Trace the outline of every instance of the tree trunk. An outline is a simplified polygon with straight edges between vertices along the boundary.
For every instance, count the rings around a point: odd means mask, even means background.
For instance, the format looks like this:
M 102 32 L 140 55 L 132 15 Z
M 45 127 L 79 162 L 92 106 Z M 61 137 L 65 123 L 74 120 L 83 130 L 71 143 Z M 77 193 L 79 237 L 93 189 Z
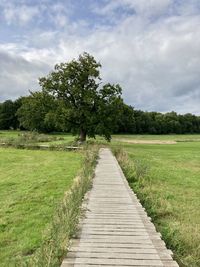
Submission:
M 82 143 L 86 141 L 86 131 L 82 129 L 80 130 L 79 141 Z

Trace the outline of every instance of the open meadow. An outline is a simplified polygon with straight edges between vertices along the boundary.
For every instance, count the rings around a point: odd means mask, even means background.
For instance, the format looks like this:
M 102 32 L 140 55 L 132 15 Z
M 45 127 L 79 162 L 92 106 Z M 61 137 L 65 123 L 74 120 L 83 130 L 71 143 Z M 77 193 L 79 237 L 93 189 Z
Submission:
M 108 143 L 98 136 L 95 142 L 100 143 L 104 146 L 111 146 L 118 159 L 131 186 L 152 218 L 157 228 L 161 233 L 168 247 L 172 249 L 176 259 L 181 266 L 196 267 L 200 266 L 200 155 L 200 135 L 113 135 L 112 143 Z M 62 201 L 64 193 L 72 186 L 73 180 L 77 173 L 85 163 L 83 152 L 49 151 L 18 149 L 10 148 L 0 148 L 0 261 L 3 266 L 7 266 L 7 259 L 26 258 L 35 253 L 41 245 L 45 231 L 51 223 L 58 204 Z M 69 134 L 52 134 L 50 135 L 35 135 L 31 142 L 51 144 L 51 143 L 72 144 L 75 137 Z M 1 140 L 12 138 L 20 142 L 23 132 L 13 131 L 1 131 L 0 136 Z
M 124 142 L 124 139 L 130 140 L 135 140 L 135 136 L 122 136 L 123 142 L 115 142 L 114 149 L 118 155 L 118 159 L 132 188 L 137 194 L 142 203 L 145 207 L 162 235 L 169 248 L 173 250 L 176 258 L 181 266 L 200 266 L 200 174 L 200 148 L 199 135 L 174 135 L 170 136 L 137 136 L 136 138 L 140 140 L 158 140 L 183 141 L 176 144 L 137 144 Z M 124 151 L 117 151 L 116 147 Z M 121 138 L 118 136 L 118 140 Z
M 171 134 L 165 135 L 167 134 L 160 135 L 140 134 L 134 135 L 121 134 L 123 135 L 118 134 L 116 135 L 112 135 L 112 137 L 113 141 L 117 140 L 126 142 L 141 141 L 162 141 L 181 142 L 187 142 L 200 141 L 200 135 L 198 134 Z
M 52 221 L 55 211 L 64 197 L 64 192 L 70 188 L 77 173 L 80 169 L 83 162 L 83 155 L 79 152 L 46 151 L 24 150 L 9 148 L 0 148 L 0 237 L 0 266 L 12 266 L 11 261 L 21 257 L 26 257 L 32 255 L 41 246 L 45 233 Z

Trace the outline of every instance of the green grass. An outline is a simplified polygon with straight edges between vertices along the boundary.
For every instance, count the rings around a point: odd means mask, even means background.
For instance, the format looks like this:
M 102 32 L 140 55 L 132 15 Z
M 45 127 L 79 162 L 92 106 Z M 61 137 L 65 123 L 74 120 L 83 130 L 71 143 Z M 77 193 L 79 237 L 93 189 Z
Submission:
M 74 141 L 76 137 L 76 136 L 73 135 L 69 133 L 56 133 L 52 134 L 48 134 L 48 136 L 52 137 L 63 138 L 63 140 L 59 140 L 50 142 L 46 142 L 46 144 L 54 144 L 52 145 L 56 144 L 54 145 L 64 144 L 62 143 L 66 144 Z
M 20 132 L 21 131 L 13 130 L 0 130 L 0 139 L 11 138 L 17 138 Z
M 200 266 L 200 163 L 200 135 L 113 135 L 112 146 L 117 147 L 123 147 L 128 154 L 128 158 L 122 159 L 121 163 L 132 187 L 153 219 L 158 229 L 162 234 L 167 244 L 173 251 L 181 266 L 194 267 Z M 73 179 L 83 160 L 82 154 L 71 152 L 33 151 L 9 149 L 0 149 L 0 261 L 2 266 L 6 266 L 6 260 L 20 256 L 25 257 L 32 254 L 40 247 L 45 230 L 52 221 L 55 209 L 62 199 L 64 191 L 71 187 Z M 175 145 L 131 144 L 120 142 L 114 139 L 142 140 L 180 141 Z M 52 141 L 46 143 L 53 144 L 60 144 L 74 141 L 74 136 L 67 134 L 53 134 L 49 136 L 63 137 L 63 140 Z M 0 131 L 0 138 L 18 138 L 19 131 Z M 97 143 L 107 144 L 101 137 L 97 137 Z
M 137 134 L 130 135 L 124 134 L 116 134 L 112 135 L 113 140 L 123 138 L 121 139 L 140 140 L 153 140 L 180 141 L 200 141 L 200 134 L 180 134 L 160 135 L 151 135 L 147 134 L 143 135 Z M 69 133 L 49 133 L 51 134 L 47 134 L 47 136 L 54 137 L 62 137 L 63 139 L 64 140 L 52 141 L 51 143 L 59 144 L 65 142 L 70 142 L 74 140 L 75 138 L 76 137 Z M 25 133 L 23 132 L 27 133 L 27 131 L 7 130 L 0 130 L 0 141 L 1 139 L 12 138 L 18 138 L 20 134 Z M 101 137 L 97 136 L 97 140 L 103 141 L 102 140 L 104 139 Z
M 200 142 L 182 142 L 174 145 L 155 145 L 127 144 L 123 143 L 123 149 L 128 152 L 129 160 L 122 158 L 121 163 L 124 168 L 126 174 L 133 189 L 137 194 L 153 219 L 158 229 L 162 234 L 167 244 L 174 252 L 181 266 L 194 267 L 200 266 L 200 152 Z M 138 169 L 145 172 L 143 176 L 137 175 Z M 170 136 L 165 138 L 172 138 Z M 145 174 L 146 170 L 149 171 Z
M 115 139 L 119 139 L 136 140 L 151 140 L 174 141 L 194 141 L 192 140 L 200 141 L 200 134 L 179 134 L 161 135 L 148 135 L 150 134 L 142 135 L 129 135 L 123 134 L 125 135 L 112 135 L 113 140 Z
M 55 210 L 63 198 L 64 192 L 71 187 L 73 180 L 81 166 L 83 159 L 83 155 L 77 152 L 35 151 L 8 149 L 0 148 L 0 234 L 0 258 L 1 266 L 9 266 L 8 261 L 20 256 L 24 257 L 33 254 L 40 246 L 45 232 L 52 220 Z

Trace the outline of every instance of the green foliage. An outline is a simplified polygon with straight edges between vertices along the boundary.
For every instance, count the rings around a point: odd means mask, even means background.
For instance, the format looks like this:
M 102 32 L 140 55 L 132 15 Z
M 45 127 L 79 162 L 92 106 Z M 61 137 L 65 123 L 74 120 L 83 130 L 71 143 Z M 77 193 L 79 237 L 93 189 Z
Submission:
M 200 117 L 191 114 L 179 115 L 175 112 L 171 112 L 163 114 L 158 112 L 146 112 L 139 110 L 135 110 L 131 107 L 125 105 L 123 111 L 120 115 L 118 124 L 119 128 L 116 132 L 119 133 L 123 133 L 146 134 L 170 134 L 177 133 L 175 134 L 194 133 L 200 133 Z
M 136 126 L 135 117 L 134 108 L 125 104 L 123 104 L 121 108 L 121 111 L 118 117 L 117 126 L 117 128 L 115 132 L 122 133 L 135 133 L 136 131 Z
M 5 102 L 0 104 L 0 129 L 16 129 L 19 127 L 19 123 L 16 116 L 17 109 L 19 108 L 20 104 L 20 99 L 14 102 L 10 100 L 6 100 Z
M 20 125 L 24 127 L 24 128 L 32 131 L 36 130 L 40 132 L 49 132 L 55 130 L 54 124 L 50 119 L 50 115 L 52 111 L 56 108 L 56 103 L 53 97 L 50 95 L 46 93 L 42 92 L 32 92 L 30 96 L 22 98 L 22 103 L 21 107 L 17 110 L 17 115 L 20 122 Z
M 119 85 L 106 84 L 100 90 L 99 87 L 100 75 L 99 68 L 101 67 L 100 63 L 97 63 L 93 56 L 85 53 L 79 56 L 78 60 L 73 60 L 68 63 L 63 63 L 56 65 L 54 71 L 50 73 L 47 77 L 43 77 L 39 80 L 43 90 L 43 93 L 54 97 L 57 101 L 57 108 L 54 112 L 57 123 L 62 129 L 66 131 L 70 130 L 72 133 L 80 135 L 80 140 L 82 141 L 86 140 L 86 136 L 93 137 L 97 134 L 104 136 L 108 140 L 110 140 L 112 131 L 116 125 L 119 104 L 122 102 L 120 95 L 121 95 L 121 89 Z

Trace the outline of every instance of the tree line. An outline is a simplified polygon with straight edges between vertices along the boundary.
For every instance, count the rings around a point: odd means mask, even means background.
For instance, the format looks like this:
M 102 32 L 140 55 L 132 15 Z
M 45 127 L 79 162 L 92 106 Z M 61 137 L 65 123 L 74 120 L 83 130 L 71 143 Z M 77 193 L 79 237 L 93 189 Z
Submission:
M 27 130 L 42 132 L 52 132 L 59 131 L 71 132 L 78 135 L 81 141 L 85 140 L 86 136 L 93 137 L 97 134 L 104 136 L 109 141 L 112 133 L 143 134 L 171 134 L 200 133 L 200 117 L 189 113 L 182 115 L 178 114 L 174 111 L 166 113 L 152 112 L 137 110 L 133 107 L 125 104 L 121 96 L 122 90 L 118 84 L 114 84 L 106 83 L 102 87 L 100 73 L 101 64 L 94 59 L 95 58 L 87 53 L 83 53 L 78 59 L 65 63 L 57 64 L 52 71 L 47 76 L 39 78 L 39 83 L 42 90 L 35 92 L 30 92 L 29 96 L 21 97 L 14 101 L 7 100 L 0 104 L 0 130 L 16 129 Z
M 174 111 L 166 113 L 152 112 L 143 111 L 134 109 L 134 107 L 127 105 L 123 103 L 119 112 L 117 121 L 113 130 L 113 133 L 141 134 L 179 134 L 200 133 L 200 117 L 189 113 L 182 115 L 178 114 Z M 33 93 L 29 96 L 25 97 L 21 97 L 14 101 L 10 100 L 7 100 L 0 104 L 0 130 L 16 129 L 36 131 L 47 133 L 56 131 L 59 132 L 64 130 L 61 124 L 52 119 L 53 114 L 52 107 L 53 103 L 52 99 L 45 98 L 45 102 L 41 97 L 40 93 Z M 26 114 L 31 120 L 26 120 L 23 114 Z M 66 128 L 65 131 L 70 133 L 70 128 Z
M 197 116 L 190 113 L 184 114 L 185 115 L 178 114 L 174 111 L 166 113 L 141 111 L 142 110 L 136 110 L 131 106 L 127 106 L 125 103 L 123 106 L 123 110 L 119 117 L 118 126 L 116 133 L 144 134 L 187 134 L 200 133 L 200 116 Z

